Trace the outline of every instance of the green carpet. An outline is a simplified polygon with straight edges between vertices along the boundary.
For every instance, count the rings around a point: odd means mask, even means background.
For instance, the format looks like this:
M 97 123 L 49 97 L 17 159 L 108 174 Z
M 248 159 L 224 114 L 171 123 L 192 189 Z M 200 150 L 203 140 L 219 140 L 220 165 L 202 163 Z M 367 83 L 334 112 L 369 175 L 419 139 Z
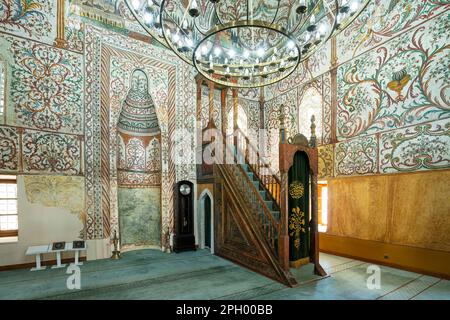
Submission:
M 43 271 L 31 272 L 27 269 L 0 272 L 0 299 L 179 299 L 225 299 L 229 300 L 244 299 L 450 299 L 450 288 L 449 281 L 391 268 L 381 266 L 381 288 L 370 290 L 366 284 L 368 276 L 367 270 L 368 264 L 363 262 L 321 253 L 321 263 L 329 275 L 322 278 L 312 274 L 312 264 L 292 271 L 300 285 L 295 288 L 288 288 L 272 280 L 211 254 L 205 250 L 175 254 L 167 254 L 157 250 L 147 250 L 123 252 L 123 259 L 114 261 L 108 259 L 85 262 L 80 268 L 81 276 L 81 289 L 69 290 L 65 284 L 70 274 L 66 274 L 67 269 L 48 269 Z

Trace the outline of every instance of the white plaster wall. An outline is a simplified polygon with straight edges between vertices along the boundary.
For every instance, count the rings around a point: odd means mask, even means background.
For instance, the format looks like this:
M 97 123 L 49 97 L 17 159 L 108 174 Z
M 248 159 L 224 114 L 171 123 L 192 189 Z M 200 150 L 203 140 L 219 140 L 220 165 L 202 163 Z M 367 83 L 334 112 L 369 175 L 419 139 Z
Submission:
M 19 226 L 18 237 L 18 241 L 11 243 L 0 243 L 0 266 L 10 265 L 34 262 L 34 256 L 24 256 L 28 246 L 35 245 L 43 245 L 58 241 L 65 241 L 69 242 L 79 239 L 79 234 L 83 227 L 83 224 L 76 214 L 72 214 L 68 209 L 55 207 L 46 207 L 40 204 L 28 202 L 26 194 L 23 176 L 17 176 L 18 194 L 18 222 Z M 42 260 L 55 260 L 55 254 L 45 254 Z M 73 253 L 63 253 L 62 258 L 73 257 Z

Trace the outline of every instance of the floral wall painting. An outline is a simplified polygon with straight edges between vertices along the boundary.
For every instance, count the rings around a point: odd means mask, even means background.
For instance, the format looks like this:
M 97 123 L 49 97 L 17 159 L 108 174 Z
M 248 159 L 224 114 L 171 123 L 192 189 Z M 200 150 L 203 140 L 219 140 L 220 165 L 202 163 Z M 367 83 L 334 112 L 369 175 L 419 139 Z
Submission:
M 338 87 L 337 133 L 338 139 L 342 140 L 359 135 L 380 132 L 413 124 L 450 117 L 450 88 L 447 82 L 450 77 L 449 60 L 450 45 L 447 39 L 447 31 L 450 27 L 450 20 L 448 14 L 444 14 L 415 29 L 409 31 L 393 39 L 379 47 L 339 67 L 337 79 Z
M 408 30 L 438 15 L 449 8 L 449 4 L 448 0 L 423 1 L 409 0 L 372 0 L 368 5 L 361 15 L 341 34 L 337 38 L 337 43 L 346 43 L 338 46 L 338 58 L 341 63 L 345 62 L 363 52 L 367 51 Z
M 22 149 L 25 172 L 44 173 L 56 173 L 70 175 L 76 175 L 81 174 L 81 143 L 78 136 L 42 132 L 30 130 L 26 130 L 23 135 L 22 140 Z
M 0 31 L 11 33 L 15 35 L 39 40 L 49 44 L 52 44 L 56 36 L 56 20 L 57 0 L 0 0 Z
M 143 41 L 142 27 L 135 23 L 123 0 L 66 0 L 65 35 L 67 46 L 60 48 L 54 46 L 57 27 L 57 0 L 0 0 L 0 58 L 5 64 L 5 101 L 0 130 L 0 173 L 26 174 L 30 199 L 39 196 L 47 203 L 63 203 L 65 195 L 52 191 L 61 187 L 84 195 L 85 207 L 69 204 L 84 212 L 86 239 L 107 239 L 115 229 L 119 232 L 118 191 L 120 187 L 158 188 L 153 197 L 160 199 L 158 214 L 162 248 L 166 246 L 173 226 L 173 183 L 182 180 L 196 181 L 195 159 L 197 119 L 196 71 L 160 46 Z M 310 115 L 315 116 L 320 178 L 325 179 L 353 176 L 450 169 L 450 46 L 447 35 L 450 28 L 450 4 L 448 0 L 373 0 L 353 24 L 300 65 L 290 77 L 274 85 L 263 88 L 238 90 L 238 124 L 255 145 L 259 145 L 258 135 L 252 136 L 252 131 L 264 126 L 267 145 L 261 150 L 274 172 L 278 172 L 279 130 L 283 119 L 287 138 L 299 132 L 310 138 Z M 221 115 L 221 95 L 217 90 L 210 96 L 208 86 L 203 86 L 201 94 L 200 126 L 206 127 L 209 117 L 210 97 L 214 106 L 213 118 L 218 128 L 226 119 L 228 133 L 232 128 L 233 100 L 231 90 L 226 93 L 226 118 Z M 171 161 L 175 153 L 183 158 L 182 162 Z M 129 195 L 131 199 L 147 191 L 136 191 Z M 174 139 L 181 132 L 182 139 Z
M 9 60 L 11 65 L 10 96 L 7 107 L 9 109 L 8 118 L 13 117 L 11 121 L 20 126 L 42 130 L 79 134 L 83 134 L 83 87 L 82 56 L 46 45 L 26 40 L 9 37 L 0 42 L 7 48 L 9 55 L 14 58 Z
M 450 119 L 424 124 L 397 130 L 382 134 L 380 140 L 380 169 L 381 173 L 399 172 L 404 172 L 431 169 L 441 169 L 450 167 Z
M 0 126 L 0 171 L 11 172 L 16 172 L 19 168 L 19 155 L 20 151 L 19 140 L 19 135 L 16 128 L 4 126 Z
M 363 174 L 376 173 L 378 168 L 378 156 L 377 152 L 378 148 L 378 143 L 375 136 L 368 137 L 363 137 L 354 139 L 336 144 L 335 149 L 335 176 L 346 175 L 359 175 Z

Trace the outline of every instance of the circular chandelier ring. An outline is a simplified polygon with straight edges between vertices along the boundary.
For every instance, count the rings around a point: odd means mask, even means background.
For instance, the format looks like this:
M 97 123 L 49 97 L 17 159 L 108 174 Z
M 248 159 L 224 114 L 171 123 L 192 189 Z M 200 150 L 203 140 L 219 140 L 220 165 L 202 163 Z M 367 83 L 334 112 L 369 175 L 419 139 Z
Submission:
M 207 79 L 225 86 L 237 88 L 253 88 L 262 87 L 276 83 L 290 76 L 297 68 L 301 60 L 300 48 L 296 39 L 288 34 L 280 27 L 278 25 L 263 21 L 255 20 L 241 20 L 239 21 L 232 21 L 222 25 L 218 25 L 208 31 L 202 39 L 198 42 L 193 51 L 191 64 L 193 64 L 198 71 Z M 257 84 L 251 83 L 247 84 L 243 83 L 234 83 L 230 81 L 224 81 L 219 78 L 213 77 L 203 70 L 203 68 L 197 63 L 196 54 L 197 50 L 203 45 L 203 43 L 213 36 L 220 32 L 242 27 L 255 28 L 262 28 L 277 32 L 290 41 L 294 43 L 298 53 L 296 63 L 290 66 L 287 66 L 290 70 L 277 77 L 266 82 L 262 82 Z M 249 67 L 253 64 L 248 65 L 243 65 L 240 67 Z M 260 65 L 262 66 L 266 64 L 265 63 Z M 267 65 L 271 63 L 268 61 Z

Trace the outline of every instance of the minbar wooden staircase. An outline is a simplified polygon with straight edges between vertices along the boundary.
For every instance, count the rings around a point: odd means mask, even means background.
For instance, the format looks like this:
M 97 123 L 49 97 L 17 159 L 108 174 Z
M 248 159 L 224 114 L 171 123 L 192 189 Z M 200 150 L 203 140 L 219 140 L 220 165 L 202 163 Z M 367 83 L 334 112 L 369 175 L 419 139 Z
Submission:
M 282 174 L 283 182 L 274 174 L 244 133 L 238 131 L 236 136 L 231 137 L 234 141 L 225 148 L 226 164 L 214 164 L 214 174 L 216 254 L 226 258 L 291 287 L 298 285 L 289 268 L 289 246 L 287 200 L 287 174 Z M 315 264 L 315 273 L 325 275 L 318 262 L 318 242 L 317 230 L 311 230 L 311 242 L 316 248 L 311 250 L 311 262 Z M 313 220 L 312 225 L 317 224 Z
M 282 224 L 282 214 L 280 210 L 281 188 L 281 182 L 264 162 L 256 150 L 249 142 L 243 133 L 239 131 L 233 147 L 227 149 L 227 158 L 232 159 L 234 163 L 214 164 L 214 182 L 216 226 L 216 254 L 224 257 L 289 286 L 295 286 L 297 283 L 289 271 L 288 258 L 289 251 L 286 224 Z

